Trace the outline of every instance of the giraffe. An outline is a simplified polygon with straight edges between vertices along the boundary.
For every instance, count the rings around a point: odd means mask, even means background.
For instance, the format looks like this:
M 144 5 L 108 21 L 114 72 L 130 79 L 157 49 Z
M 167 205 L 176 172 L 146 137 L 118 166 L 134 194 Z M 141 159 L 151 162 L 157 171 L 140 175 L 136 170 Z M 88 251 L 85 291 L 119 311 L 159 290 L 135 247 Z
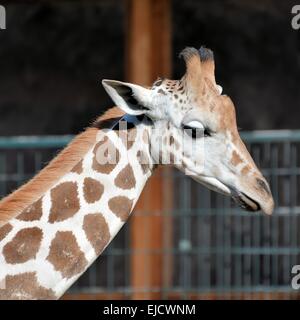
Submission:
M 216 191 L 232 197 L 242 208 L 251 211 L 261 210 L 268 214 L 272 214 L 274 203 L 269 186 L 249 154 L 238 133 L 234 106 L 230 98 L 222 94 L 222 88 L 215 83 L 213 51 L 202 46 L 200 49 L 186 48 L 181 53 L 186 65 L 186 72 L 180 80 L 159 79 L 150 87 L 112 80 L 102 80 L 104 88 L 117 106 L 110 109 L 75 139 L 34 178 L 0 202 L 0 285 L 0 299 L 58 299 L 85 271 L 103 251 L 128 219 L 147 181 L 158 165 L 167 163 L 173 165 L 195 180 Z

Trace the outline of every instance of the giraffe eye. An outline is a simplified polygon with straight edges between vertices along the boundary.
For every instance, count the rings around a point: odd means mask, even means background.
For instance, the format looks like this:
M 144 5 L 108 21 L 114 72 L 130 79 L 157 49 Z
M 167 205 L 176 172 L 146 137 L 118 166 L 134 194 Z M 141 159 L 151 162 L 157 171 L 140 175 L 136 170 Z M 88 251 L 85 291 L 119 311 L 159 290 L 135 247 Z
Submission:
M 196 121 L 192 121 L 187 124 L 183 125 L 183 128 L 184 132 L 194 139 L 203 137 L 207 137 L 211 136 L 211 133 L 209 129 L 204 127 L 201 122 Z

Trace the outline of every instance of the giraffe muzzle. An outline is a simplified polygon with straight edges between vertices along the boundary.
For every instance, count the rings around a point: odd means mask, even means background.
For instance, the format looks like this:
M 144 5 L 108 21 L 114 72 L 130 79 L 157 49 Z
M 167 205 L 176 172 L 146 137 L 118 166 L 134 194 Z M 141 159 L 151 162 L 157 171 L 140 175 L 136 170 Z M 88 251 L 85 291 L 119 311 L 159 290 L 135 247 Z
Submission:
M 238 187 L 231 188 L 231 196 L 235 203 L 243 209 L 247 211 L 255 212 L 260 210 L 269 215 L 273 214 L 274 206 L 274 201 L 269 187 L 267 183 L 261 179 L 255 179 L 253 187 L 248 180 L 248 185 L 242 184 Z
M 253 212 L 261 210 L 261 207 L 259 203 L 245 194 L 246 193 L 236 191 L 236 192 L 233 193 L 232 198 L 237 204 L 238 206 L 247 211 L 249 211 Z

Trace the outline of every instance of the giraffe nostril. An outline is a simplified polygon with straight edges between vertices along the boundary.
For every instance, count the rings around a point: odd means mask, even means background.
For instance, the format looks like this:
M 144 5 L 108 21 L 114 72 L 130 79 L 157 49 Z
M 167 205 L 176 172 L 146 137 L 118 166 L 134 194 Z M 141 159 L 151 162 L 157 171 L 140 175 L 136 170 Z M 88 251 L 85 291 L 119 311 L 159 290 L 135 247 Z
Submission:
M 259 187 L 263 189 L 266 193 L 270 195 L 271 193 L 269 188 L 267 184 L 261 179 L 257 178 L 256 180 Z

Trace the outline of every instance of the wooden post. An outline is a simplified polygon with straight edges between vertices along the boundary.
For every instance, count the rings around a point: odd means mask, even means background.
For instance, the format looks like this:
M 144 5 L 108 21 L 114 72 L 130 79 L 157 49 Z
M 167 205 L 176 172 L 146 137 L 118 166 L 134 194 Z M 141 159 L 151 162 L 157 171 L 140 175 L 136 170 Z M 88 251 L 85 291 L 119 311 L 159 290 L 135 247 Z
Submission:
M 131 219 L 131 247 L 132 251 L 131 266 L 131 285 L 133 290 L 132 299 L 154 299 L 161 298 L 161 288 L 163 284 L 163 243 L 165 236 L 164 234 L 167 229 L 171 236 L 170 225 L 164 227 L 168 218 L 162 217 L 162 210 L 170 209 L 171 189 L 171 184 L 167 189 L 162 179 L 161 169 L 158 169 L 147 185 L 139 201 Z M 126 72 L 128 81 L 142 85 L 151 85 L 158 76 L 165 77 L 170 77 L 171 71 L 171 37 L 170 0 L 127 0 L 127 41 Z

